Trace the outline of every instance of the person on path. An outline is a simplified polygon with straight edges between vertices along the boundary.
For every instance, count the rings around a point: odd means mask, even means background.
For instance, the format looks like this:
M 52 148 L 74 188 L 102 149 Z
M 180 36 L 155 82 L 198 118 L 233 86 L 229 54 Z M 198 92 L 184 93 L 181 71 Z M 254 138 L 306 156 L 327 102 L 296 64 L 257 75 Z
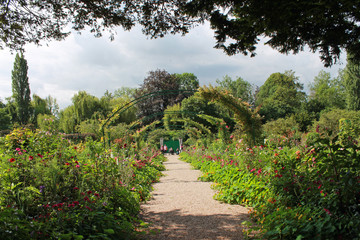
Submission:
M 167 145 L 164 145 L 164 154 L 167 153 L 167 149 L 168 151 Z
M 162 144 L 160 149 L 162 153 L 163 155 L 164 153 L 164 146 Z

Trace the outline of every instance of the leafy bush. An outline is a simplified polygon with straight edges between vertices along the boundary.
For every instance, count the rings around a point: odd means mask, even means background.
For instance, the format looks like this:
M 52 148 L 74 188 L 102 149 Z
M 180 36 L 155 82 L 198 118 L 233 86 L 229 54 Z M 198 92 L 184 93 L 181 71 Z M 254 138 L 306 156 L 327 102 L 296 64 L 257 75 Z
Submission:
M 321 114 L 319 121 L 314 122 L 312 129 L 313 133 L 315 131 L 328 134 L 331 139 L 335 137 L 339 134 L 340 129 L 339 128 L 339 123 L 340 119 L 345 119 L 350 121 L 356 134 L 359 135 L 360 133 L 360 125 L 358 124 L 360 121 L 360 111 L 350 111 L 339 109 L 335 109 L 328 112 L 325 112 Z

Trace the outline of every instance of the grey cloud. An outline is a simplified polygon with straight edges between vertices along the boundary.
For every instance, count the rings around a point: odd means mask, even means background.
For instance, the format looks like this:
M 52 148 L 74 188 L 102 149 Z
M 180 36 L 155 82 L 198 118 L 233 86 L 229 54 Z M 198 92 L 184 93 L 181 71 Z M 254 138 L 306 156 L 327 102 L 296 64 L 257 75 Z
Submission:
M 148 40 L 137 27 L 131 32 L 119 31 L 114 41 L 110 42 L 107 37 L 96 39 L 89 32 L 81 35 L 71 35 L 66 41 L 49 43 L 49 47 L 38 47 L 28 46 L 25 55 L 29 65 L 29 76 L 32 92 L 44 97 L 50 94 L 57 99 L 61 107 L 70 104 L 72 95 L 79 90 L 85 90 L 99 97 L 107 90 L 112 91 L 122 86 L 136 87 L 141 84 L 149 71 L 157 69 L 164 69 L 171 73 L 192 72 L 199 78 L 201 85 L 208 84 L 214 84 L 216 80 L 228 75 L 234 78 L 238 76 L 243 78 L 251 83 L 260 86 L 273 73 L 293 69 L 303 83 L 311 82 L 323 67 L 317 54 L 307 53 L 301 53 L 297 55 L 281 55 L 269 47 L 260 45 L 255 58 L 239 55 L 228 57 L 220 50 L 212 48 L 214 44 L 213 33 L 207 24 L 194 29 L 187 36 L 168 36 L 162 39 Z M 6 52 L 0 55 L 0 97 L 11 95 L 11 69 L 15 57 Z M 343 69 L 344 65 L 337 65 L 330 69 L 326 69 L 335 77 L 339 68 Z

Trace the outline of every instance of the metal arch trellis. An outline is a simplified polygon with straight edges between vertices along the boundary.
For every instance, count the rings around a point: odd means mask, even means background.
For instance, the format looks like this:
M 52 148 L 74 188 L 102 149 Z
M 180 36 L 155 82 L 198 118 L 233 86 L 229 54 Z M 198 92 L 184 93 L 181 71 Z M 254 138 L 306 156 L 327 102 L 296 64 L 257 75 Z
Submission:
M 111 118 L 112 118 L 117 114 L 119 115 L 126 111 L 134 105 L 144 101 L 152 97 L 162 95 L 171 95 L 181 93 L 193 93 L 197 91 L 198 90 L 161 90 L 163 91 L 158 91 L 149 93 L 135 99 L 127 103 L 117 110 L 102 124 L 101 129 L 103 137 L 104 143 L 104 148 L 106 148 L 105 131 L 105 127 L 107 128 L 110 123 Z M 109 140 L 110 142 L 110 137 Z
M 153 118 L 155 116 L 169 114 L 184 114 L 182 113 L 193 115 L 198 115 L 200 114 L 195 112 L 189 111 L 181 111 L 183 110 L 175 111 L 170 111 L 164 110 L 166 111 L 160 111 L 153 114 L 147 116 L 139 120 L 141 122 L 142 122 L 149 119 Z M 130 130 L 131 130 L 137 126 L 139 124 L 136 124 L 129 129 Z

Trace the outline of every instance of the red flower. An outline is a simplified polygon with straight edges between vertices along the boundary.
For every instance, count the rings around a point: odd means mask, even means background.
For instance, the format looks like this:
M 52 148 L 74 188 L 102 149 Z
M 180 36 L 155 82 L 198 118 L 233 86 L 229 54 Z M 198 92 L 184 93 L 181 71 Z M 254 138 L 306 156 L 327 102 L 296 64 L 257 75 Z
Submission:
M 41 158 L 43 158 L 43 155 L 39 154 L 36 154 Z
M 77 187 L 72 188 L 75 190 L 76 190 L 80 189 Z
M 95 193 L 93 194 L 97 197 L 99 197 L 101 196 L 97 193 Z
M 324 208 L 324 211 L 329 215 L 331 215 L 331 212 L 327 209 Z
M 79 205 L 79 202 L 77 201 L 73 201 L 73 204 L 78 205 Z
M 90 211 L 92 211 L 92 209 L 90 207 L 86 206 L 84 207 L 86 208 Z
M 16 159 L 12 158 L 8 161 L 10 162 L 14 162 L 15 160 Z
M 89 196 L 92 192 L 93 191 L 88 191 L 87 193 Z
M 29 160 L 33 160 L 34 159 L 33 156 L 29 156 Z
M 66 166 L 70 165 L 67 161 L 65 164 L 66 165 L 68 165 Z

